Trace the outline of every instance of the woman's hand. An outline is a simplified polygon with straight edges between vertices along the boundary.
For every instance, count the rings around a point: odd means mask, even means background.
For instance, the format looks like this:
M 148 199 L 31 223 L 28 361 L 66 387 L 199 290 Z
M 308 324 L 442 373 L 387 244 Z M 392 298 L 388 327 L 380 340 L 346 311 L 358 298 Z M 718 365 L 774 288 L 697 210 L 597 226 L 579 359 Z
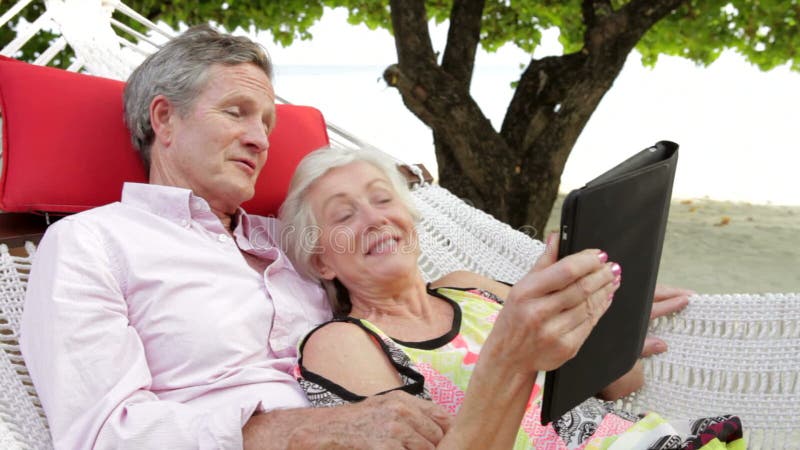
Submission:
M 481 359 L 492 358 L 492 364 L 531 376 L 539 371 L 555 369 L 574 356 L 600 318 L 611 304 L 613 294 L 619 286 L 620 266 L 607 261 L 607 255 L 599 250 L 585 250 L 557 261 L 557 235 L 551 235 L 547 242 L 545 253 L 539 258 L 532 270 L 513 286 L 481 354 Z

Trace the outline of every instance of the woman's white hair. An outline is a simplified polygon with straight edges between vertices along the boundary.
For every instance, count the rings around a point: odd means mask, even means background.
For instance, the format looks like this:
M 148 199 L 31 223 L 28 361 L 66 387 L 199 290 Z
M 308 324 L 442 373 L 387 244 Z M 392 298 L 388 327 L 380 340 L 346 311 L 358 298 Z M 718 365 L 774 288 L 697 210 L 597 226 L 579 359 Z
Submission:
M 358 162 L 365 162 L 377 168 L 389 181 L 398 199 L 409 211 L 416 222 L 420 216 L 414 205 L 406 182 L 392 159 L 378 150 L 366 148 L 323 148 L 306 155 L 298 165 L 291 180 L 286 198 L 279 211 L 279 217 L 283 224 L 283 233 L 281 241 L 285 244 L 285 250 L 298 272 L 310 278 L 320 280 L 325 288 L 335 315 L 347 315 L 350 310 L 349 297 L 343 285 L 337 280 L 331 281 L 323 279 L 312 264 L 312 256 L 320 251 L 319 242 L 321 230 L 311 208 L 311 203 L 305 198 L 314 183 L 332 169 Z

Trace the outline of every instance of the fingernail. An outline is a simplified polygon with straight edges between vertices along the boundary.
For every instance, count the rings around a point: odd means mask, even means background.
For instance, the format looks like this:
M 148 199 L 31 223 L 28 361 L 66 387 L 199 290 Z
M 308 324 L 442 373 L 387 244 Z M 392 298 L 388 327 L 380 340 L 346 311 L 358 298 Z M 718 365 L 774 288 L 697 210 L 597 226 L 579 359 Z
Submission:
M 616 276 L 620 276 L 620 275 L 622 271 L 621 266 L 617 263 L 612 263 L 611 268 L 612 273 Z
M 598 260 L 599 258 L 601 262 L 604 263 L 608 260 L 608 255 L 606 252 L 602 251 L 599 251 L 601 252 L 597 254 Z
M 621 275 L 617 275 L 613 281 L 613 284 L 615 287 L 620 285 L 621 283 Z
M 557 233 L 551 233 L 547 236 L 546 243 L 546 250 L 551 251 L 555 240 L 557 236 Z
M 609 303 L 613 300 L 614 296 L 614 292 L 612 291 L 609 295 L 607 300 Z

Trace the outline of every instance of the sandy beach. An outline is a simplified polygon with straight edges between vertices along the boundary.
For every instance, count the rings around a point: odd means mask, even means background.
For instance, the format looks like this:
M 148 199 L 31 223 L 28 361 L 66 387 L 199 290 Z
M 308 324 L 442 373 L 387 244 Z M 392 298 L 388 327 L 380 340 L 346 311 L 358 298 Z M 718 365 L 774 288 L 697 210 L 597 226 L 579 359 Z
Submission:
M 672 201 L 659 274 L 660 283 L 690 288 L 704 294 L 723 293 L 800 292 L 800 206 L 761 205 L 704 199 L 687 199 Z M 553 230 L 558 228 L 562 197 L 558 199 L 546 229 Z

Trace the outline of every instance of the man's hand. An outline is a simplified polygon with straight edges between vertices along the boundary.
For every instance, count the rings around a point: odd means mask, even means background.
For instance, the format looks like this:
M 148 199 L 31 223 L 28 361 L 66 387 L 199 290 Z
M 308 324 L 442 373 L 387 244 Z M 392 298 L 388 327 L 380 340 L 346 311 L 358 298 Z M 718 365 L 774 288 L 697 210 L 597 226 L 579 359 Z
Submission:
M 688 289 L 678 288 L 661 285 L 657 285 L 655 291 L 652 309 L 650 319 L 654 319 L 678 312 L 685 308 L 688 304 L 688 300 L 689 296 L 694 295 L 694 291 Z M 667 344 L 662 340 L 656 337 L 648 336 L 645 341 L 641 356 L 647 357 L 667 351 Z
M 681 311 L 688 305 L 688 297 L 696 292 L 686 289 L 657 285 L 655 292 L 650 318 L 651 320 Z M 616 400 L 640 389 L 644 384 L 643 366 L 641 360 L 636 363 L 633 369 L 612 383 L 600 392 L 599 396 L 606 400 Z M 647 336 L 642 350 L 641 357 L 646 357 L 665 352 L 668 345 L 661 339 L 651 336 Z
M 387 394 L 370 397 L 359 403 L 338 407 L 310 409 L 278 410 L 252 417 L 243 429 L 244 449 L 285 449 L 331 448 L 354 449 L 434 449 L 450 427 L 453 419 L 442 407 L 400 391 L 395 391 Z

